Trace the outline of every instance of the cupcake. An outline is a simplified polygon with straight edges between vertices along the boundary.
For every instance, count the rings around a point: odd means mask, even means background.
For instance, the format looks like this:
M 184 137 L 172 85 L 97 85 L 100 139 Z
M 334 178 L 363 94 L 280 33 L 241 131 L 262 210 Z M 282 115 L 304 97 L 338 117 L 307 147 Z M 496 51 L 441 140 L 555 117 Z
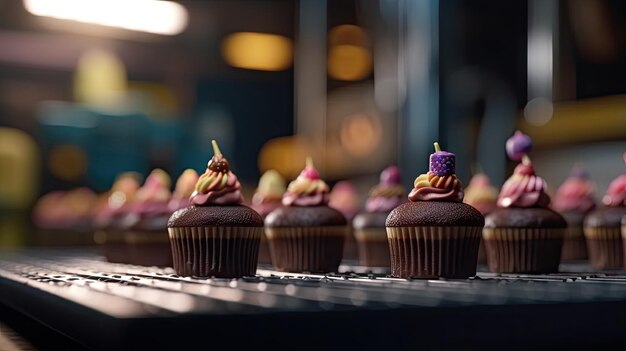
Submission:
M 385 224 L 389 212 L 404 202 L 405 196 L 401 181 L 401 177 L 400 170 L 395 166 L 389 166 L 380 173 L 380 183 L 372 188 L 366 201 L 364 211 L 356 215 L 352 221 L 358 252 L 359 264 L 363 266 L 385 267 L 390 268 L 390 261 L 389 246 Z
M 105 205 L 99 209 L 94 218 L 95 231 L 94 234 L 94 241 L 100 246 L 102 254 L 108 262 L 117 263 L 130 263 L 130 256 L 125 239 L 126 232 L 129 227 L 129 216 L 135 195 L 140 186 L 140 178 L 138 174 L 134 172 L 126 172 L 119 175 L 110 189 L 107 193 L 107 201 Z
M 154 169 L 148 176 L 142 186 L 137 192 L 128 217 L 129 230 L 126 235 L 126 240 L 130 254 L 130 263 L 138 265 L 168 267 L 172 265 L 172 258 L 167 231 L 167 222 L 171 214 L 169 207 L 172 196 L 170 189 L 171 183 L 170 176 L 161 169 Z
M 337 272 L 343 256 L 343 248 L 346 235 L 347 223 L 345 216 L 339 211 L 328 206 L 329 196 L 329 186 L 321 179 L 310 158 L 308 158 L 306 166 L 295 180 L 290 183 L 282 198 L 282 206 L 271 212 L 265 219 L 266 235 L 269 243 L 272 263 L 276 270 L 291 272 L 307 272 L 318 273 Z
M 261 177 L 257 188 L 252 198 L 252 208 L 260 214 L 264 218 L 272 211 L 278 207 L 282 206 L 282 196 L 286 189 L 285 181 L 281 175 L 275 170 L 267 170 Z M 266 264 L 271 264 L 271 259 L 268 242 L 264 234 L 262 235 L 259 250 L 259 255 L 258 257 L 259 263 Z
M 328 206 L 336 209 L 341 212 L 349 223 L 353 220 L 354 216 L 360 211 L 360 201 L 355 186 L 349 181 L 344 180 L 338 182 L 333 186 L 329 196 L 329 201 Z M 346 260 L 356 261 L 358 258 L 358 251 L 353 231 L 350 226 L 346 231 L 346 238 L 344 245 L 343 259 Z
M 622 244 L 621 229 L 621 223 L 622 219 L 626 213 L 626 173 L 619 176 L 610 183 L 606 192 L 602 199 L 602 206 L 595 209 L 586 216 L 583 223 L 583 229 L 587 244 L 589 259 L 591 266 L 596 269 L 619 269 L 624 268 L 624 248 Z
M 497 208 L 498 189 L 492 185 L 489 177 L 483 173 L 476 173 L 471 179 L 468 186 L 464 189 L 464 202 L 479 210 L 484 217 Z M 479 247 L 478 260 L 479 263 L 486 263 L 487 259 L 484 247 L 484 242 L 481 237 L 481 242 Z
M 263 233 L 263 219 L 256 211 L 242 204 L 241 186 L 236 175 L 231 171 L 228 160 L 222 155 L 216 142 L 212 140 L 214 155 L 208 163 L 205 173 L 200 176 L 191 197 L 191 205 L 173 213 L 167 223 L 173 258 L 173 267 L 178 275 L 187 276 L 234 278 L 255 275 L 258 261 L 259 244 Z
M 197 172 L 193 169 L 187 169 L 178 177 L 176 184 L 175 189 L 170 200 L 168 204 L 168 210 L 172 213 L 180 209 L 188 207 L 191 203 L 190 198 L 194 190 L 199 177 Z
M 478 210 L 471 206 L 462 202 L 464 195 L 461 181 L 455 176 L 455 155 L 449 152 L 441 151 L 438 143 L 434 143 L 436 153 L 430 154 L 430 166 L 428 174 L 422 174 L 416 178 L 413 189 L 408 196 L 409 202 L 402 204 L 391 211 L 386 220 L 386 230 L 390 248 L 391 264 L 391 276 L 403 278 L 468 278 L 476 274 L 478 252 L 481 233 L 484 223 L 484 218 Z
M 595 186 L 584 169 L 580 166 L 575 166 L 571 171 L 570 175 L 561 186 L 557 189 L 552 206 L 552 208 L 561 214 L 567 222 L 567 230 L 564 239 L 561 257 L 561 261 L 582 260 L 587 258 L 587 249 L 583 229 L 583 222 L 584 218 L 596 205 L 594 197 Z
M 497 201 L 498 208 L 485 217 L 485 227 L 483 234 L 489 269 L 491 272 L 524 273 L 553 273 L 558 271 L 562 245 L 566 227 L 566 222 L 560 214 L 549 208 L 550 198 L 546 192 L 547 184 L 543 179 L 536 175 L 532 164 L 527 154 L 532 146 L 529 137 L 518 131 L 507 142 L 507 153 L 513 161 L 523 160 L 515 169 L 513 174 L 503 185 Z

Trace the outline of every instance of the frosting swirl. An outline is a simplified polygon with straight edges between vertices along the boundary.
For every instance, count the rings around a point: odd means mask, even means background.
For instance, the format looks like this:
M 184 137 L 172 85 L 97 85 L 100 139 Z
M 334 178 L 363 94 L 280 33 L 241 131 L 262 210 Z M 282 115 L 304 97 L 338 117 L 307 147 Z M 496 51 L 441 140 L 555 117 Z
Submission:
M 408 196 L 408 199 L 413 202 L 418 201 L 433 201 L 462 202 L 464 195 L 461 181 L 455 176 L 455 154 L 441 150 L 438 143 L 434 142 L 435 152 L 430 155 L 429 162 L 429 169 L 428 173 L 419 175 L 414 182 L 414 187 Z
M 205 173 L 201 175 L 195 185 L 195 188 L 191 196 L 191 203 L 197 205 L 208 205 L 212 204 L 223 205 L 234 205 L 243 203 L 243 196 L 240 190 L 241 186 L 235 174 L 230 171 L 229 164 L 227 160 L 221 153 L 215 139 L 212 143 L 214 151 L 214 155 L 208 163 Z
M 154 213 L 159 214 L 168 212 L 167 205 L 171 198 L 170 183 L 170 178 L 168 174 L 161 169 L 154 169 L 149 175 L 141 188 L 137 192 L 133 204 L 133 211 L 141 215 L 143 214 Z
M 569 177 L 557 190 L 553 203 L 553 207 L 556 211 L 563 212 L 587 212 L 593 209 L 595 206 L 594 194 L 595 188 L 594 183 L 590 181 L 586 172 L 581 167 L 575 167 L 572 171 Z
M 490 212 L 497 207 L 498 189 L 492 186 L 489 177 L 485 174 L 479 173 L 474 175 L 467 186 L 464 191 L 464 202 L 478 209 L 481 213 L 486 214 Z
M 290 183 L 286 191 L 283 195 L 282 200 L 283 205 L 288 206 L 312 206 L 327 205 L 329 201 L 329 187 L 324 181 L 320 179 L 319 174 L 313 165 L 311 158 L 307 158 L 307 164 L 295 180 Z
M 371 188 L 368 199 L 366 201 L 365 206 L 365 210 L 370 213 L 374 212 L 378 212 L 382 213 L 389 212 L 403 202 L 404 190 L 401 184 L 400 170 L 395 166 L 390 166 L 381 172 L 379 184 Z
M 550 202 L 550 198 L 546 192 L 547 186 L 545 180 L 540 177 L 536 176 L 534 169 L 530 160 L 527 156 L 524 156 L 521 164 L 516 167 L 513 174 L 503 185 L 497 203 L 499 207 L 547 207 Z
M 172 197 L 168 205 L 169 209 L 173 212 L 179 209 L 186 207 L 190 205 L 190 198 L 194 190 L 199 177 L 196 171 L 192 169 L 186 169 L 179 177 L 176 183 L 176 186 Z
M 605 195 L 603 197 L 602 201 L 604 205 L 611 207 L 619 207 L 626 206 L 626 174 L 622 174 L 615 179 L 610 183 Z
M 286 187 L 283 177 L 275 170 L 268 170 L 260 177 L 258 186 L 252 198 L 252 204 L 256 206 L 266 203 L 281 202 Z

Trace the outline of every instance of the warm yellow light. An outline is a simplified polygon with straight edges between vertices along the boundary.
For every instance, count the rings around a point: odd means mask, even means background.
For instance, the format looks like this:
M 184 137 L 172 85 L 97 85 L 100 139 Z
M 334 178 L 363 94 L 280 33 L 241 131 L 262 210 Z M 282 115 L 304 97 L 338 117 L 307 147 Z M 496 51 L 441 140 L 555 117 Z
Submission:
M 264 144 L 259 153 L 258 160 L 260 171 L 264 172 L 271 169 L 276 169 L 285 179 L 292 179 L 296 177 L 301 170 L 307 157 L 315 154 L 315 148 L 305 139 L 298 136 L 287 136 L 272 139 Z
M 330 48 L 328 56 L 328 72 L 331 77 L 338 80 L 353 81 L 361 80 L 367 77 L 370 73 L 372 69 L 372 60 L 370 52 L 366 49 L 362 47 L 353 45 L 337 45 Z
M 180 33 L 186 28 L 188 21 L 188 14 L 186 8 L 177 3 L 169 1 L 147 0 L 23 0 L 26 10 L 34 15 L 94 24 L 164 35 L 175 35 Z
M 245 32 L 238 32 L 230 35 L 224 39 L 222 46 L 222 54 L 226 62 L 230 65 L 234 67 L 254 70 L 271 71 L 277 71 L 284 70 L 290 67 L 293 59 L 293 45 L 290 39 L 279 35 L 263 33 Z
M 367 35 L 364 30 L 360 27 L 355 25 L 345 24 L 334 27 L 329 33 L 329 46 L 346 45 L 365 46 L 368 44 L 368 40 Z
M 62 180 L 73 181 L 77 180 L 84 176 L 87 170 L 87 156 L 84 151 L 77 147 L 72 145 L 60 145 L 50 150 L 48 157 L 48 165 L 52 174 L 56 177 Z
M 355 157 L 364 157 L 369 155 L 378 147 L 381 140 L 381 127 L 378 120 L 364 114 L 355 114 L 345 118 L 342 124 L 340 132 L 340 138 L 342 147 Z
M 74 81 L 74 96 L 77 101 L 86 103 L 103 108 L 113 107 L 116 98 L 119 98 L 121 92 L 125 92 L 127 88 L 127 82 L 126 71 L 124 66 L 117 56 L 110 52 L 98 49 L 85 51 L 80 57 L 75 74 Z

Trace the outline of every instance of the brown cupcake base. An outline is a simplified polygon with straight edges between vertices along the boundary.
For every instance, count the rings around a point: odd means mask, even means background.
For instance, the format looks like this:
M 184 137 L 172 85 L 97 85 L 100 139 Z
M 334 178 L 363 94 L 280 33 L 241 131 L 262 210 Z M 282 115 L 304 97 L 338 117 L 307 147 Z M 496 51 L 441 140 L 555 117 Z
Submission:
M 255 275 L 258 261 L 259 245 L 263 231 L 262 227 L 178 227 L 169 229 L 169 233 L 173 260 L 173 266 L 178 275 L 185 276 L 236 278 Z
M 481 236 L 478 253 L 478 260 L 477 260 L 479 264 L 486 264 L 487 262 L 487 256 L 486 252 L 484 239 Z
M 258 262 L 260 264 L 264 264 L 269 265 L 272 263 L 271 258 L 269 246 L 269 244 L 265 235 L 262 235 L 261 238 L 259 247 Z
M 405 278 L 455 278 L 462 279 L 471 277 L 476 275 L 478 252 L 482 227 L 386 227 L 387 231 L 390 249 L 391 263 L 391 276 Z
M 129 263 L 135 265 L 165 267 L 172 267 L 173 263 L 172 252 L 167 231 L 165 229 L 157 231 L 129 231 L 126 236 L 127 247 L 129 255 Z
M 114 230 L 99 230 L 94 233 L 94 241 L 98 246 L 100 252 L 109 263 L 120 263 L 127 264 L 131 262 L 129 249 L 125 239 L 125 231 L 121 230 Z
M 483 234 L 489 270 L 495 273 L 534 273 L 538 274 L 558 272 L 565 229 L 557 228 L 485 228 Z
M 324 273 L 337 272 L 342 259 L 347 228 L 343 226 L 314 226 L 310 227 L 292 227 L 266 228 L 266 233 L 270 248 L 272 264 L 276 270 L 288 272 L 303 273 Z
M 593 228 L 587 227 L 584 230 L 588 251 L 590 264 L 594 269 L 603 270 L 620 269 L 624 268 L 624 245 L 620 231 L 620 227 L 611 228 L 607 227 L 597 227 Z
M 566 234 L 564 238 L 561 257 L 561 262 L 565 261 L 586 260 L 588 255 L 586 240 L 583 233 L 582 226 L 571 226 L 567 228 Z
M 358 255 L 358 249 L 355 237 L 354 238 L 354 233 L 352 229 L 348 227 L 345 232 L 345 236 L 344 247 L 342 256 L 344 260 L 357 260 L 359 256 Z
M 389 244 L 385 227 L 378 228 L 367 228 L 355 229 L 354 234 L 357 245 L 359 265 L 374 267 L 384 267 L 389 268 L 391 263 Z

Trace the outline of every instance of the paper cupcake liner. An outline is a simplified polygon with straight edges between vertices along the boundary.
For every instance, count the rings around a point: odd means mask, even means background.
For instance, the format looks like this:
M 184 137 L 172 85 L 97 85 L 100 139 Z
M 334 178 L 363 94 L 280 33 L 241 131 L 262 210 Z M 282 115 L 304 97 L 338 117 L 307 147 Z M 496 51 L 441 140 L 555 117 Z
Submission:
M 246 276 L 252 276 L 256 274 L 260 241 L 263 234 L 263 227 L 177 227 L 168 229 L 171 245 L 173 260 L 173 266 L 178 275 L 187 276 L 234 278 Z
M 343 226 L 316 226 L 310 227 L 267 228 L 266 233 L 270 247 L 270 251 L 274 268 L 280 271 L 291 272 L 299 272 L 322 273 L 337 272 L 342 259 L 347 227 Z
M 119 230 L 112 230 L 102 229 L 104 230 L 99 230 L 94 233 L 94 241 L 98 246 L 100 252 L 108 262 L 115 263 L 122 263 L 126 264 L 130 263 L 130 255 L 128 246 L 125 239 L 125 231 Z
M 478 252 L 482 227 L 386 227 L 389 242 L 391 261 L 391 276 L 403 278 L 466 278 L 475 276 L 476 272 Z
M 129 231 L 125 238 L 129 255 L 129 264 L 146 266 L 169 267 L 173 266 L 172 253 L 167 231 L 165 229 L 161 231 Z
M 479 264 L 486 264 L 487 262 L 487 257 L 485 247 L 484 239 L 481 236 L 478 253 L 478 260 L 477 260 Z
M 381 227 L 379 228 L 363 228 L 354 230 L 354 234 L 357 245 L 359 264 L 363 266 L 378 267 L 385 267 L 389 268 L 391 263 L 389 244 L 385 227 Z
M 358 260 L 358 249 L 355 237 L 354 236 L 354 232 L 352 228 L 348 227 L 345 231 L 345 236 L 344 247 L 342 256 L 344 260 Z
M 565 228 L 484 228 L 483 233 L 489 271 L 497 273 L 551 273 L 558 272 Z
M 258 262 L 260 264 L 264 264 L 268 265 L 271 264 L 271 257 L 270 253 L 269 244 L 265 235 L 262 235 L 261 238 L 259 247 Z
M 594 227 L 596 228 L 585 227 L 584 230 L 588 252 L 590 265 L 595 269 L 601 270 L 614 269 L 620 269 L 624 267 L 624 245 L 621 233 L 619 227 L 609 228 L 611 227 Z
M 569 226 L 566 231 L 563 243 L 561 258 L 562 263 L 564 261 L 583 260 L 587 259 L 587 249 L 586 240 L 581 226 Z

